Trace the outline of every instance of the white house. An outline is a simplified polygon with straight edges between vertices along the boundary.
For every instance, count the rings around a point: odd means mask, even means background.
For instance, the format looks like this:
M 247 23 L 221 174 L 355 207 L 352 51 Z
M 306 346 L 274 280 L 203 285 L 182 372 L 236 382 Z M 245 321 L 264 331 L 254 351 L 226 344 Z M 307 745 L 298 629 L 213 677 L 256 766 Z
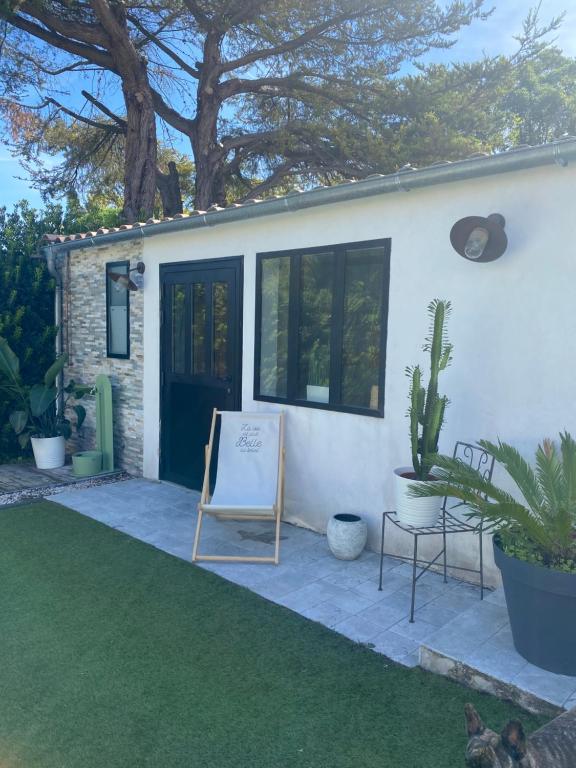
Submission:
M 56 303 L 65 328 L 60 342 L 69 353 L 72 377 L 88 384 L 98 371 L 111 374 L 115 394 L 117 451 L 124 466 L 149 478 L 165 479 L 198 488 L 212 407 L 249 410 L 284 408 L 287 415 L 286 519 L 322 531 L 334 512 L 360 512 L 369 522 L 371 547 L 377 547 L 382 511 L 393 508 L 393 469 L 409 463 L 406 366 L 427 360 L 421 348 L 428 329 L 427 305 L 434 297 L 451 300 L 453 308 L 448 330 L 455 358 L 440 380 L 440 391 L 451 399 L 439 448 L 449 454 L 455 441 L 503 438 L 530 456 L 539 439 L 575 427 L 576 333 L 576 220 L 573 203 L 576 180 L 576 138 L 434 166 L 225 208 L 79 235 L 50 237 L 41 250 L 62 287 Z M 450 243 L 452 226 L 464 217 L 502 214 L 509 246 L 498 260 L 477 263 L 461 256 Z M 452 541 L 450 559 L 461 565 L 475 567 L 477 544 L 470 535 Z M 137 292 L 117 291 L 110 274 L 126 273 L 142 260 L 146 273 L 129 275 L 140 286 Z M 411 543 L 398 534 L 391 543 L 399 553 Z M 488 579 L 497 578 L 490 561 Z

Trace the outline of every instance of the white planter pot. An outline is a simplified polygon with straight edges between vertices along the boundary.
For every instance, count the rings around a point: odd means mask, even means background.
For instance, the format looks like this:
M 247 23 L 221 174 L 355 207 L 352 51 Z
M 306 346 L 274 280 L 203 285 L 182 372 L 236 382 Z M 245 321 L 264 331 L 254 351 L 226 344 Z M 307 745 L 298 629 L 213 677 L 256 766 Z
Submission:
M 32 447 L 37 468 L 42 469 L 58 468 L 65 465 L 65 438 L 61 436 L 49 438 L 31 438 Z
M 308 384 L 306 388 L 307 389 L 306 396 L 308 401 L 323 403 L 329 403 L 329 387 L 327 386 L 312 385 Z
M 368 531 L 366 521 L 357 515 L 351 514 L 336 514 L 329 521 L 327 528 L 327 538 L 329 547 L 333 555 L 337 558 L 343 560 L 353 560 L 357 558 L 364 549 L 366 544 Z
M 413 474 L 413 467 L 400 467 L 394 471 L 395 483 L 395 507 L 400 523 L 414 527 L 428 527 L 436 525 L 441 511 L 442 497 L 414 498 L 408 495 L 408 487 L 413 484 L 418 485 L 424 482 L 408 477 L 404 477 L 405 474 Z

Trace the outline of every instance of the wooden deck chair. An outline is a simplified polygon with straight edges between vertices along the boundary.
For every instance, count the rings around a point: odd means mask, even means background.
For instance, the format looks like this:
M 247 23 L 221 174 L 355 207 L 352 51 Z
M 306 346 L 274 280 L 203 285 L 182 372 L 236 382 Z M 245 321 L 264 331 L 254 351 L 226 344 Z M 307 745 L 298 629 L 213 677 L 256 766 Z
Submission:
M 208 445 L 205 450 L 205 470 L 191 561 L 261 562 L 279 564 L 280 525 L 283 508 L 284 482 L 284 413 L 250 413 L 227 411 L 218 411 L 214 408 Z M 270 520 L 276 523 L 274 556 L 235 556 L 199 554 L 198 549 L 204 512 L 220 519 L 249 520 Z M 217 420 L 219 416 L 221 420 L 216 481 L 213 494 L 210 498 L 210 470 Z

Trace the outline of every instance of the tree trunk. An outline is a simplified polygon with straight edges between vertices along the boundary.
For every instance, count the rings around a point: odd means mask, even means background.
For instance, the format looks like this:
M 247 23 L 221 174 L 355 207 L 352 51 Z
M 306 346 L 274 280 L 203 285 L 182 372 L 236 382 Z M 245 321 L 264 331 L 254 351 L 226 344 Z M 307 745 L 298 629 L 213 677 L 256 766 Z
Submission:
M 124 217 L 128 223 L 147 219 L 153 215 L 156 186 L 157 151 L 156 126 L 156 115 L 148 77 L 146 60 L 134 46 L 127 25 L 126 10 L 123 4 L 106 0 L 89 0 L 103 28 L 109 43 L 107 47 L 113 60 L 116 71 L 122 81 L 122 90 L 126 106 L 127 118 L 124 176 Z
M 225 162 L 221 152 L 209 152 L 207 156 L 201 156 L 201 143 L 197 151 L 193 143 L 195 160 L 195 190 L 194 207 L 199 210 L 206 210 L 214 204 L 225 208 L 226 200 L 223 167 Z
M 127 110 L 127 122 L 124 175 L 124 216 L 127 222 L 132 223 L 139 220 L 145 220 L 153 215 L 156 186 L 157 149 L 155 113 L 147 81 L 147 76 L 145 71 L 132 82 L 123 79 L 123 92 Z
M 183 213 L 183 206 L 178 172 L 175 161 L 168 162 L 168 173 L 164 174 L 158 168 L 156 179 L 157 187 L 161 197 L 164 216 L 172 216 Z
M 223 169 L 225 161 L 225 154 L 218 142 L 217 135 L 218 118 L 222 104 L 218 82 L 218 66 L 220 62 L 220 49 L 223 33 L 213 29 L 207 33 L 204 45 L 204 55 L 198 87 L 197 107 L 194 130 L 190 137 L 195 161 L 195 209 L 205 210 L 213 204 L 224 206 L 226 202 L 223 181 Z

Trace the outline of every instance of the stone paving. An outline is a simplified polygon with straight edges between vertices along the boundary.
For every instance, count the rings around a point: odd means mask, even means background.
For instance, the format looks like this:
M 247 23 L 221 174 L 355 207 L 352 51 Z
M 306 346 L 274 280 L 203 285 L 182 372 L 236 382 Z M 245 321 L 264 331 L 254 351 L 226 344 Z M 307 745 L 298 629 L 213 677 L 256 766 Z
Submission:
M 406 666 L 421 665 L 504 697 L 511 697 L 535 712 L 576 705 L 576 679 L 544 672 L 523 660 L 513 648 L 502 590 L 489 593 L 481 603 L 477 588 L 451 578 L 446 585 L 439 574 L 428 573 L 420 579 L 417 589 L 415 624 L 408 621 L 410 603 L 411 567 L 392 558 L 385 558 L 383 591 L 378 591 L 378 554 L 366 550 L 356 562 L 337 561 L 328 550 L 325 536 L 283 523 L 280 565 L 202 562 L 201 566 L 330 628 Z M 62 490 L 54 500 L 180 558 L 190 560 L 199 494 L 180 487 L 138 479 L 80 490 L 72 488 Z M 269 554 L 273 546 L 272 524 L 265 522 L 218 521 L 208 517 L 203 525 L 200 551 L 212 554 Z

